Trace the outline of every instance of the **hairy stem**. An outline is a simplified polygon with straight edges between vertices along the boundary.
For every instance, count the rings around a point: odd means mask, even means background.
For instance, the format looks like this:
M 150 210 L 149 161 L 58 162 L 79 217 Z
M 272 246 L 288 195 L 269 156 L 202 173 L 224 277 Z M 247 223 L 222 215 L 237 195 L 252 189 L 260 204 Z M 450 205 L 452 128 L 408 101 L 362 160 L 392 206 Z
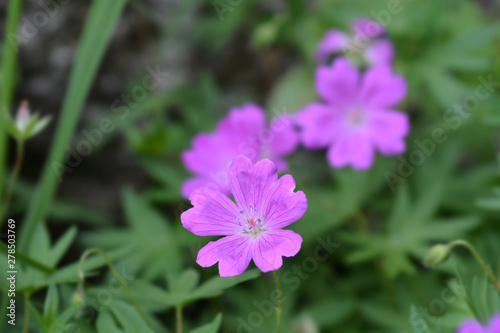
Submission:
M 276 287 L 278 292 L 279 302 L 278 306 L 276 308 L 276 316 L 277 320 L 276 331 L 278 333 L 280 333 L 281 329 L 281 318 L 283 301 L 283 297 L 282 290 L 280 285 L 278 276 L 276 271 L 273 271 L 274 279 L 275 279 Z
M 500 290 L 500 283 L 491 270 L 482 258 L 478 252 L 473 245 L 472 245 L 468 242 L 464 240 L 457 240 L 448 244 L 448 249 L 451 251 L 452 248 L 456 246 L 462 246 L 466 248 L 472 253 L 475 258 L 492 281 L 495 287 L 499 290 Z
M 182 333 L 182 307 L 181 305 L 177 305 L 176 308 L 176 333 Z

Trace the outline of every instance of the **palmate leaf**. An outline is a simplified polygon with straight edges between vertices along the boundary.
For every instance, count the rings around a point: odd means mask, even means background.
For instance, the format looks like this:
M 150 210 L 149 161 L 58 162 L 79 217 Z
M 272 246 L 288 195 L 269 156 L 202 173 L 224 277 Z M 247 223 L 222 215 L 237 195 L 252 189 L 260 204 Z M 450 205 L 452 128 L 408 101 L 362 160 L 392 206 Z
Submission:
M 446 154 L 436 161 L 430 160 L 414 175 L 418 192 L 417 199 L 413 199 L 408 184 L 404 183 L 398 187 L 394 199 L 391 213 L 385 221 L 381 221 L 381 229 L 379 233 L 343 233 L 344 240 L 358 246 L 356 250 L 346 257 L 346 261 L 352 264 L 372 260 L 376 258 L 382 258 L 385 270 L 389 278 L 394 278 L 403 273 L 412 274 L 416 271 L 409 257 L 417 257 L 420 261 L 425 257 L 430 243 L 436 241 L 449 241 L 460 237 L 466 232 L 477 226 L 480 221 L 479 217 L 474 215 L 465 215 L 456 217 L 436 218 L 435 215 L 443 198 L 449 178 L 450 170 L 454 164 L 458 155 L 458 151 L 454 145 L 448 149 Z
M 30 301 L 28 304 L 30 311 L 33 315 L 35 324 L 37 327 L 39 332 L 44 333 L 57 333 L 64 332 L 67 323 L 74 317 L 77 312 L 77 308 L 73 305 L 67 308 L 60 314 L 58 312 L 51 313 L 47 317 L 47 306 L 51 307 L 50 302 L 54 302 L 53 298 L 55 294 L 50 295 L 48 294 L 46 299 L 46 303 L 44 307 L 44 314 L 42 315 Z M 54 307 L 49 310 L 54 310 Z
M 188 269 L 177 275 L 169 274 L 166 278 L 166 289 L 153 285 L 148 282 L 141 280 L 137 280 L 131 281 L 129 288 L 138 302 L 151 309 L 157 311 L 161 311 L 179 305 L 183 306 L 201 299 L 207 299 L 221 295 L 225 289 L 228 289 L 238 284 L 258 277 L 260 274 L 259 270 L 255 269 L 248 270 L 239 276 L 229 277 L 221 277 L 217 276 L 210 279 L 198 286 L 199 274 L 195 269 Z
M 387 221 L 385 231 L 381 234 L 376 235 L 364 234 L 343 234 L 345 240 L 360 247 L 346 258 L 349 263 L 356 263 L 380 257 L 384 260 L 385 268 L 389 277 L 393 278 L 402 273 L 412 274 L 416 271 L 410 260 L 411 255 L 416 256 L 422 261 L 427 251 L 428 244 L 433 241 L 447 241 L 459 237 L 479 224 L 480 220 L 477 216 L 467 216 L 456 218 L 450 218 L 436 219 L 432 217 L 433 211 L 428 198 L 432 197 L 434 193 L 442 193 L 436 188 L 440 185 L 436 183 L 426 193 L 422 194 L 419 200 L 413 202 L 410 197 L 408 188 L 405 184 L 399 188 L 396 195 L 396 200 L 391 215 Z
M 123 205 L 127 222 L 129 226 L 128 228 L 117 228 L 101 230 L 97 232 L 91 232 L 83 235 L 84 243 L 106 249 L 110 249 L 128 244 L 133 244 L 137 245 L 136 250 L 124 259 L 123 263 L 133 271 L 138 272 L 138 274 L 148 280 L 152 280 L 161 276 L 167 273 L 175 273 L 180 270 L 181 260 L 181 256 L 178 245 L 169 222 L 160 214 L 155 210 L 141 197 L 130 190 L 126 190 L 123 196 Z
M 472 313 L 476 318 L 486 324 L 492 316 L 500 312 L 500 291 L 494 287 L 492 282 L 484 272 L 478 271 L 481 273 L 464 273 L 458 265 L 455 271 L 461 284 L 462 288 L 466 295 L 466 301 Z

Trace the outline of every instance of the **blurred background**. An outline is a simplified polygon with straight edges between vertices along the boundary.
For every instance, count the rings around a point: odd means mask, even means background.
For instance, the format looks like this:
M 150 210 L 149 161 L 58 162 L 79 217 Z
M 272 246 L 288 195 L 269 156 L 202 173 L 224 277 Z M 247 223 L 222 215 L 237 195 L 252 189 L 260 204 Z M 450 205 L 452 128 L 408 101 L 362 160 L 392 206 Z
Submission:
M 294 114 L 309 102 L 319 100 L 314 88 L 315 52 L 318 43 L 329 28 L 349 31 L 352 19 L 365 17 L 382 23 L 395 47 L 394 70 L 405 77 L 410 89 L 399 109 L 410 116 L 412 126 L 407 153 L 401 159 L 378 157 L 375 166 L 366 172 L 330 168 L 323 153 L 301 149 L 287 159 L 299 189 L 306 193 L 310 208 L 302 220 L 290 227 L 304 236 L 304 246 L 298 256 L 286 260 L 281 272 L 285 280 L 284 332 L 413 332 L 410 307 L 413 303 L 429 326 L 439 325 L 443 332 L 452 332 L 469 314 L 462 291 L 454 292 L 449 281 L 454 281 L 458 261 L 463 270 L 482 279 L 483 273 L 467 253 L 459 251 L 457 257 L 433 272 L 421 264 L 430 244 L 465 237 L 476 245 L 498 272 L 500 253 L 498 214 L 500 199 L 493 189 L 500 184 L 497 156 L 500 146 L 500 20 L 500 1 L 491 0 L 390 0 L 384 1 L 322 0 L 214 0 L 208 1 L 130 0 L 119 19 L 85 103 L 72 144 L 66 147 L 69 168 L 61 174 L 54 202 L 50 206 L 47 219 L 48 233 L 54 242 L 73 225 L 79 231 L 58 266 L 76 262 L 85 249 L 96 246 L 110 252 L 129 244 L 136 246 L 133 251 L 115 259 L 116 265 L 135 277 L 131 289 L 159 325 L 174 332 L 173 306 L 153 299 L 154 288 L 174 288 L 176 281 L 190 281 L 191 274 L 204 281 L 217 275 L 217 268 L 203 269 L 195 264 L 196 253 L 209 239 L 191 235 L 182 226 L 178 215 L 191 206 L 180 194 L 181 183 L 190 176 L 180 160 L 180 153 L 190 147 L 192 137 L 200 132 L 211 132 L 230 107 L 252 101 L 264 107 L 271 118 L 273 109 Z M 19 71 L 15 90 L 14 109 L 26 98 L 32 110 L 53 117 L 49 127 L 26 144 L 26 157 L 7 216 L 22 221 L 50 147 L 68 85 L 68 80 L 91 1 L 64 1 L 58 3 L 26 0 L 23 6 L 21 25 L 25 37 L 19 40 Z M 220 332 L 273 332 L 275 315 L 266 315 L 273 286 L 272 276 L 251 272 L 248 281 L 229 289 L 220 297 L 205 297 L 184 308 L 185 332 L 212 320 L 220 311 L 223 315 Z M 393 188 L 388 184 L 387 171 L 397 174 L 402 162 L 438 127 L 448 135 L 420 165 Z M 112 276 L 105 267 L 89 278 L 89 294 L 97 293 Z M 486 79 L 492 94 L 475 105 L 467 105 L 467 100 Z M 61 303 L 68 305 L 76 284 L 60 284 Z M 6 12 L 9 1 L 0 2 L 0 35 L 5 35 Z M 452 122 L 447 120 L 456 104 L 463 105 L 468 113 Z M 34 307 L 42 307 L 46 292 L 45 288 L 33 293 Z M 75 153 L 83 141 L 91 142 L 91 152 L 84 155 Z M 457 301 L 441 300 L 445 288 L 451 288 Z M 325 252 L 325 260 L 311 259 L 319 245 Z M 9 167 L 16 157 L 13 140 L 8 149 Z M 109 119 L 109 131 L 98 131 L 103 119 Z M 93 332 L 95 319 L 80 326 Z M 38 21 L 41 11 L 51 19 Z M 154 77 L 154 84 L 145 83 L 147 77 Z M 115 299 L 127 301 L 125 293 Z

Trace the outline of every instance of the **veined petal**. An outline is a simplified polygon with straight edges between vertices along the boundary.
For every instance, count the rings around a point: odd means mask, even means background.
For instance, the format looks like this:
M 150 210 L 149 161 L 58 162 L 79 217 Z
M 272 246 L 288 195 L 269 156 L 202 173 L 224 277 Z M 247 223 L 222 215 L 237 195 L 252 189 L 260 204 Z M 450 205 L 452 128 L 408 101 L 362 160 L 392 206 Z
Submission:
M 239 212 L 238 208 L 227 196 L 220 192 L 207 187 L 203 187 L 191 193 L 190 200 L 194 207 L 181 214 L 181 221 L 184 227 L 191 232 L 197 235 L 204 236 L 214 236 L 231 235 L 241 231 L 241 227 L 238 225 L 237 218 Z
M 305 195 L 302 191 L 294 192 L 295 186 L 296 186 L 295 181 L 291 175 L 283 175 L 279 180 L 274 183 L 272 187 L 267 191 L 265 193 L 261 200 L 261 209 L 264 213 L 264 219 L 263 224 L 268 228 L 273 230 L 283 228 L 298 220 L 303 216 L 307 209 L 307 201 Z
M 253 243 L 252 254 L 253 259 L 257 267 L 263 272 L 267 272 L 279 269 L 283 263 L 282 256 L 291 257 L 296 255 L 300 249 L 302 241 L 301 236 L 290 230 L 273 230 L 262 233 Z
M 249 265 L 251 258 L 252 237 L 247 235 L 239 234 L 238 235 L 228 236 L 213 242 L 210 242 L 199 251 L 197 259 L 198 264 L 203 267 L 210 267 L 219 261 L 219 273 L 221 277 L 233 276 L 242 274 Z
M 229 168 L 229 182 L 232 193 L 239 207 L 249 215 L 253 215 L 252 207 L 261 212 L 261 207 L 262 197 L 277 180 L 277 172 L 275 164 L 267 159 L 262 160 L 253 165 L 251 160 L 244 156 L 238 155 Z
M 333 63 L 331 67 L 322 66 L 316 70 L 316 79 L 315 77 L 316 86 L 319 96 L 333 106 L 341 108 L 354 104 L 356 100 L 359 81 L 359 73 L 357 69 L 352 66 L 346 58 L 338 58 Z
M 365 73 L 359 96 L 359 101 L 364 107 L 369 108 L 383 109 L 392 107 L 401 101 L 405 97 L 407 89 L 405 79 L 401 76 L 394 75 L 390 65 L 384 64 L 370 69 Z
M 374 148 L 366 134 L 359 133 L 351 133 L 353 134 L 346 135 L 338 139 L 329 149 L 327 153 L 328 161 L 333 167 L 340 168 L 350 164 L 352 165 L 354 169 L 361 170 L 367 169 L 373 164 L 375 156 Z

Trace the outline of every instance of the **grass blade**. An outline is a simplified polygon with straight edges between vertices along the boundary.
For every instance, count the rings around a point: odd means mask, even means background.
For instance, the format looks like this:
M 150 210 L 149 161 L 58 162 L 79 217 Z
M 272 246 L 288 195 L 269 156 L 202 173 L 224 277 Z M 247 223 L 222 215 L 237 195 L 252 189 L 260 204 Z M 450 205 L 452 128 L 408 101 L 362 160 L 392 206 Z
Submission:
M 56 190 L 59 176 L 53 168 L 55 164 L 63 164 L 66 147 L 70 144 L 84 103 L 86 99 L 109 40 L 127 0 L 102 1 L 94 0 L 79 45 L 74 67 L 73 67 L 68 88 L 60 118 L 50 152 L 45 163 L 41 178 L 27 212 L 20 235 L 19 244 L 21 250 L 26 249 L 34 234 L 37 224 L 45 219 Z

